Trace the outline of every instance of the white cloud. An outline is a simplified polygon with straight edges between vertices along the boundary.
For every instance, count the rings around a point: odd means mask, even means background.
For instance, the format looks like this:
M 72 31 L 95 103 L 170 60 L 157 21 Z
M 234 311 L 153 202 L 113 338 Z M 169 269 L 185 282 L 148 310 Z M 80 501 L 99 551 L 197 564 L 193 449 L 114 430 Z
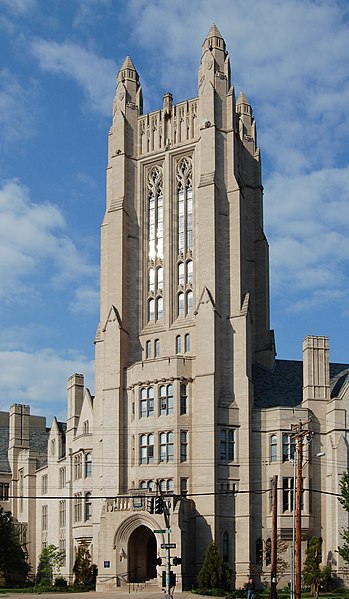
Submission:
M 77 12 L 74 18 L 73 25 L 77 27 L 83 28 L 87 26 L 93 25 L 104 16 L 106 12 L 108 13 L 112 7 L 112 0 L 76 0 L 77 8 Z
M 81 311 L 86 314 L 98 314 L 99 304 L 99 290 L 92 286 L 82 286 L 75 289 L 74 294 L 74 301 L 70 303 L 69 307 L 71 312 L 75 314 Z
M 23 15 L 31 11 L 37 7 L 37 0 L 0 0 L 0 8 L 6 9 L 10 12 L 17 15 Z
M 0 384 L 0 410 L 7 411 L 12 403 L 30 404 L 32 414 L 56 415 L 61 419 L 66 419 L 67 378 L 76 372 L 84 374 L 86 384 L 92 391 L 94 363 L 82 355 L 67 355 L 63 357 L 50 349 L 42 349 L 33 353 L 22 351 L 0 351 L 0 369 L 2 373 Z
M 0 287 L 0 298 L 6 301 L 13 301 L 14 297 L 26 293 L 37 294 L 35 284 L 40 276 L 47 280 L 53 285 L 61 288 L 72 282 L 78 283 L 79 279 L 90 279 L 98 276 L 97 266 L 89 264 L 66 232 L 66 223 L 63 215 L 58 207 L 49 203 L 35 203 L 31 201 L 29 191 L 17 181 L 12 180 L 3 184 L 0 190 L 0 279 L 7 284 Z
M 275 174 L 266 182 L 266 219 L 270 244 L 272 289 L 275 293 L 284 295 L 286 303 L 291 302 L 294 308 L 302 308 L 331 302 L 339 305 L 341 310 L 347 309 L 349 285 L 349 246 L 348 242 L 349 214 L 348 192 L 349 184 L 349 167 L 341 169 L 323 169 L 312 173 L 293 176 Z
M 27 82 L 26 86 L 22 85 L 16 77 L 6 69 L 0 70 L 0 146 L 3 150 L 8 144 L 12 144 L 25 139 L 31 136 L 33 132 L 33 124 L 36 118 L 36 107 L 32 100 L 35 92 L 35 84 L 31 81 Z
M 92 110 L 110 117 L 111 111 L 113 94 L 115 90 L 115 79 L 117 68 L 113 60 L 101 57 L 77 44 L 71 42 L 59 43 L 38 38 L 32 42 L 31 47 L 32 52 L 39 61 L 40 67 L 43 71 L 62 74 L 71 78 L 81 87 L 85 94 L 88 102 L 88 107 Z

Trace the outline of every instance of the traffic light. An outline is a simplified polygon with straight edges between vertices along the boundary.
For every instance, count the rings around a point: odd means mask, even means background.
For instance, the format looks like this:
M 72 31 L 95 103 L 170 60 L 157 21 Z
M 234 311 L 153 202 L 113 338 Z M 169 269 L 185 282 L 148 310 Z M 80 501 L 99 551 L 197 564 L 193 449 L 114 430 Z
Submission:
M 162 559 L 161 557 L 157 557 L 156 561 L 156 565 L 161 566 L 162 564 Z
M 162 514 L 163 512 L 163 501 L 162 497 L 156 497 L 155 500 L 155 513 L 158 514 Z
M 179 557 L 175 556 L 173 559 L 173 565 L 176 566 L 181 564 L 182 563 L 182 559 Z
M 154 512 L 154 497 L 147 497 L 146 500 L 146 508 L 147 512 L 151 513 L 152 515 Z

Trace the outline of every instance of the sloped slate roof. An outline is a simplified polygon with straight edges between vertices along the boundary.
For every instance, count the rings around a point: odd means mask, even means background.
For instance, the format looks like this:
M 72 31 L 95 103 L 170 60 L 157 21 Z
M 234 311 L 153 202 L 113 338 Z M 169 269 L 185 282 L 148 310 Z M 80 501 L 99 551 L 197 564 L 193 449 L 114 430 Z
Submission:
M 254 405 L 259 408 L 282 407 L 294 407 L 300 404 L 302 400 L 303 372 L 303 364 L 301 361 L 285 360 L 276 360 L 273 370 L 269 371 L 257 364 L 253 368 L 253 378 L 255 394 L 254 397 Z M 334 363 L 330 365 L 330 382 L 337 381 L 337 390 L 334 386 L 331 395 L 334 398 L 334 389 L 338 392 L 339 388 L 344 384 L 345 372 L 349 378 L 349 364 L 336 364 Z

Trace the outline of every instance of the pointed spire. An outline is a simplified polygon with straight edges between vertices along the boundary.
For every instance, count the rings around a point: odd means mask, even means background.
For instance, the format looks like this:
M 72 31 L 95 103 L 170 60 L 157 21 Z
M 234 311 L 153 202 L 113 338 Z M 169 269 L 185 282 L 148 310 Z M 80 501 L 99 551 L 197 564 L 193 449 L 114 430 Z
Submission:
M 206 39 L 210 38 L 215 36 L 220 38 L 223 39 L 223 38 L 216 24 L 214 23 L 213 23 L 206 37 Z
M 203 46 L 203 51 L 210 49 L 210 50 L 216 48 L 222 50 L 226 54 L 226 45 L 224 39 L 215 23 L 213 23 L 204 41 Z
M 243 91 L 241 91 L 238 97 L 237 101 L 237 105 L 245 104 L 249 105 L 249 103 Z
M 130 80 L 138 82 L 139 78 L 138 73 L 130 57 L 128 56 L 127 55 L 119 71 L 117 79 L 118 83 L 120 81 Z
M 238 97 L 236 104 L 236 108 L 238 113 L 241 114 L 246 114 L 252 117 L 252 108 L 243 91 L 241 91 Z
M 126 56 L 126 57 L 120 70 L 127 69 L 129 69 L 136 70 L 133 63 L 131 58 L 129 57 L 131 56 Z

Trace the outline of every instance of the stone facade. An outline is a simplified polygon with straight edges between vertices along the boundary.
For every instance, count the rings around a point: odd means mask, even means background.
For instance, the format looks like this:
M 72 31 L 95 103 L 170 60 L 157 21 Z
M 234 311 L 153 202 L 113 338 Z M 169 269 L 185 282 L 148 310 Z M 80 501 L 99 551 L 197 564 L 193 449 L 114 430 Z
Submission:
M 30 446 L 27 437 L 19 438 L 19 406 L 10 408 L 9 460 L 12 473 L 12 510 L 17 519 L 27 523 L 31 541 L 30 558 L 34 565 L 43 545 L 53 543 L 66 552 L 66 562 L 61 573 L 70 578 L 78 543 L 86 539 L 98 568 L 97 589 L 115 588 L 129 581 L 160 577 L 162 568 L 156 564 L 169 535 L 152 531 L 164 529 L 164 517 L 151 511 L 151 499 L 162 492 L 170 511 L 170 540 L 177 545 L 171 554 L 182 557 L 182 564 L 175 567 L 178 587 L 191 587 L 209 541 L 215 540 L 232 569 L 235 585 L 240 586 L 252 570 L 269 571 L 268 540 L 271 536 L 270 479 L 278 474 L 278 533 L 289 544 L 292 538 L 292 492 L 293 476 L 291 424 L 310 421 L 314 435 L 303 471 L 303 551 L 311 535 L 323 537 L 323 559 L 342 571 L 337 553 L 340 527 L 347 523 L 337 499 L 339 474 L 347 468 L 347 425 L 349 365 L 330 365 L 326 337 L 307 337 L 304 341 L 304 363 L 275 360 L 274 336 L 269 324 L 269 281 L 268 246 L 263 227 L 263 194 L 259 151 L 252 108 L 242 92 L 236 101 L 225 42 L 214 24 L 203 43 L 197 97 L 175 105 L 171 94 L 165 94 L 162 108 L 147 115 L 142 112 L 142 94 L 138 73 L 128 56 L 118 74 L 108 148 L 106 209 L 101 231 L 101 275 L 100 320 L 96 334 L 95 397 L 84 389 L 83 375 L 73 375 L 68 381 L 68 416 L 66 426 L 54 420 L 48 435 L 45 459 Z M 326 452 L 326 460 L 311 459 L 318 452 Z M 18 499 L 25 484 L 25 505 Z

